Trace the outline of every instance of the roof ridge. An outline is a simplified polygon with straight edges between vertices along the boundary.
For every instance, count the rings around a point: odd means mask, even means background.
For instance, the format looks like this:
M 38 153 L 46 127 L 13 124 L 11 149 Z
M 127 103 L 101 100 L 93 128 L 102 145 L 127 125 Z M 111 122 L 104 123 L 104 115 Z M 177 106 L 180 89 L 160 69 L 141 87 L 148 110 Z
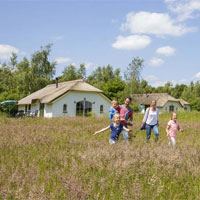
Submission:
M 66 83 L 80 82 L 84 82 L 83 79 L 76 79 L 78 80 L 74 80 L 68 81 L 58 82 L 58 86 L 60 83 L 62 85 Z M 45 87 L 52 86 L 57 85 L 55 84 L 57 83 L 53 83 L 48 85 Z

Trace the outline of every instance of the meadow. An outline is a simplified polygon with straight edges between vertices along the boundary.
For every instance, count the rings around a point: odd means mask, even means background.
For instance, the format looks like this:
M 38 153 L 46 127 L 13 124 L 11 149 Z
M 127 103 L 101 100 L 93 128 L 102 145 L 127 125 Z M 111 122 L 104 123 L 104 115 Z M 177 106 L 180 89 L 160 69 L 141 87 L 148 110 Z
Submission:
M 125 145 L 122 137 L 117 145 L 109 145 L 109 131 L 94 136 L 92 135 L 95 131 L 107 126 L 110 123 L 107 117 L 95 118 L 96 117 L 56 118 L 52 119 L 36 118 L 26 118 L 22 119 L 8 118 L 4 116 L 0 116 L 0 199 L 30 200 L 63 199 L 111 199 L 115 200 L 122 199 L 142 199 L 146 200 L 153 199 L 184 199 L 195 200 L 200 198 L 200 113 L 196 112 L 187 113 L 181 111 L 178 115 L 178 120 L 184 129 L 184 132 L 178 133 L 177 140 L 177 148 L 174 150 L 168 146 L 168 141 L 165 130 L 167 122 L 170 118 L 169 114 L 161 114 L 159 127 L 160 133 L 159 142 L 154 144 L 153 134 L 149 143 L 145 143 L 145 131 L 140 131 L 136 132 L 140 127 L 143 115 L 139 114 L 134 114 L 134 123 L 132 133 L 136 133 L 136 137 L 131 139 L 129 144 Z

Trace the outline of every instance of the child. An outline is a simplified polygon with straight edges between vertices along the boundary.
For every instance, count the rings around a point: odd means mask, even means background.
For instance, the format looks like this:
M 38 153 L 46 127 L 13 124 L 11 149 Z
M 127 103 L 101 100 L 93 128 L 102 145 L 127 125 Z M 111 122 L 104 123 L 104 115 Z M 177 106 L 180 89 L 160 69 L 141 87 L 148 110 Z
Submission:
M 110 115 L 109 117 L 111 121 L 112 120 L 114 115 L 117 113 L 119 113 L 119 106 L 117 101 L 115 100 L 114 99 L 111 103 L 111 106 L 109 111 Z
M 112 123 L 108 126 L 107 127 L 95 132 L 93 135 L 95 135 L 99 133 L 103 132 L 109 129 L 109 128 L 111 129 L 111 133 L 109 141 L 110 144 L 114 144 L 118 141 L 119 137 L 120 134 L 122 130 L 126 130 L 127 132 L 131 131 L 129 129 L 123 126 L 123 124 L 120 124 L 120 116 L 119 114 L 115 114 L 113 117 L 113 123 Z
M 181 129 L 177 120 L 177 115 L 174 111 L 174 113 L 172 113 L 171 118 L 171 120 L 169 121 L 166 129 L 167 135 L 169 139 L 169 145 L 171 145 L 172 144 L 175 149 L 176 145 L 176 133 L 177 129 L 179 131 L 183 131 L 183 129 Z

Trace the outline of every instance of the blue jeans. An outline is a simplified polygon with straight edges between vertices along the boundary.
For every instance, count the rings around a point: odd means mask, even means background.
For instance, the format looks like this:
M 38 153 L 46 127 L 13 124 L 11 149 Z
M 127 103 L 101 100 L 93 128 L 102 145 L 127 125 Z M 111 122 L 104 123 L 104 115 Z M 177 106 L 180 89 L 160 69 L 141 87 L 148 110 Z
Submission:
M 157 123 L 156 125 L 150 125 L 146 124 L 146 141 L 148 142 L 150 138 L 151 134 L 151 130 L 152 128 L 155 136 L 154 141 L 157 142 L 158 140 L 159 132 Z
M 121 131 L 121 132 L 123 136 L 125 142 L 129 141 L 128 140 L 128 132 L 124 130 Z

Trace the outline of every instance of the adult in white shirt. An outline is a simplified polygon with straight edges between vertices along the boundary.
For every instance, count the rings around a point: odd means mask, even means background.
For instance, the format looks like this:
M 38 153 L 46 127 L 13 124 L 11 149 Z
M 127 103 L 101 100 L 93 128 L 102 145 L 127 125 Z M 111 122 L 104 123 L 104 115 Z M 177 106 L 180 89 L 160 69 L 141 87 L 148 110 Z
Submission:
M 150 108 L 147 108 L 143 119 L 143 127 L 145 124 L 146 132 L 146 142 L 148 142 L 150 138 L 151 134 L 151 130 L 152 128 L 155 136 L 154 139 L 155 142 L 159 141 L 158 140 L 159 132 L 158 128 L 158 124 L 159 114 L 158 108 L 156 108 L 156 102 L 154 99 L 151 103 Z

